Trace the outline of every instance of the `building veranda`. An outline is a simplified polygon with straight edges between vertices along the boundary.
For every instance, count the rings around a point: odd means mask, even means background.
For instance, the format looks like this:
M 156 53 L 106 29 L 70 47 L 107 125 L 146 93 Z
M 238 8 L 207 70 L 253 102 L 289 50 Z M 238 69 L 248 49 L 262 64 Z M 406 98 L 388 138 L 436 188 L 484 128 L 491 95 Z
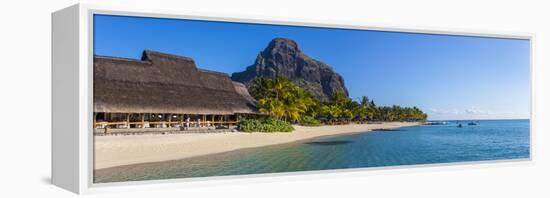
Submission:
M 94 56 L 94 103 L 93 124 L 95 134 L 139 133 L 152 132 L 230 130 L 243 118 L 259 116 L 255 100 L 250 95 L 243 84 L 232 81 L 226 73 L 198 69 L 192 59 L 185 57 L 145 50 L 140 60 L 113 57 L 99 56 Z

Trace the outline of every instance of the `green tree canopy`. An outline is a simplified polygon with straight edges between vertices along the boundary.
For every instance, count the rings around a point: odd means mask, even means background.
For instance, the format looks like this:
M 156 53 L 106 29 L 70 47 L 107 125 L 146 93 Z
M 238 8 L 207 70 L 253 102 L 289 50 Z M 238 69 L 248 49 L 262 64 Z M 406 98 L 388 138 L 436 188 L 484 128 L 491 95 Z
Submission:
M 258 77 L 253 80 L 249 90 L 252 96 L 258 100 L 260 111 L 278 119 L 294 122 L 298 121 L 305 116 L 324 120 L 331 123 L 335 120 L 344 121 L 424 121 L 428 118 L 426 114 L 416 107 L 402 107 L 398 105 L 388 106 L 377 106 L 374 101 L 365 96 L 359 98 L 355 101 L 346 96 L 344 92 L 336 92 L 331 101 L 320 102 L 313 99 L 312 95 L 305 90 L 294 84 L 284 77 L 266 78 L 262 77 Z
M 258 100 L 260 111 L 277 118 L 294 122 L 298 121 L 301 117 L 309 108 L 315 104 L 313 97 L 308 92 L 294 84 L 284 77 L 268 78 L 259 77 L 254 79 L 250 89 L 251 94 Z

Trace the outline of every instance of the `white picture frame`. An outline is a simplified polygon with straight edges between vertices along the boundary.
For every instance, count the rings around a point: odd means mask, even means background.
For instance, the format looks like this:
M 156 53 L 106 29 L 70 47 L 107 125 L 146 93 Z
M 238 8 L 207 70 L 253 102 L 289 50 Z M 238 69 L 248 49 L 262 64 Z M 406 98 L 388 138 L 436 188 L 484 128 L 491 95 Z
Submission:
M 200 13 L 160 10 L 152 10 L 88 4 L 78 4 L 52 13 L 52 184 L 78 194 L 139 189 L 174 188 L 205 185 L 263 181 L 282 181 L 290 177 L 280 177 L 281 175 L 306 178 L 327 177 L 335 176 L 326 174 L 322 176 L 316 173 L 327 173 L 369 170 L 373 174 L 378 174 L 382 170 L 386 173 L 401 173 L 405 171 L 446 170 L 481 167 L 507 166 L 532 164 L 535 156 L 533 141 L 536 130 L 533 118 L 534 101 L 533 90 L 534 75 L 532 75 L 533 61 L 533 46 L 535 35 L 528 33 L 507 33 L 478 30 L 462 30 L 438 28 L 421 29 L 413 26 L 407 27 L 394 27 L 381 24 L 353 24 L 337 21 L 302 20 L 292 19 L 276 19 L 254 16 L 238 15 L 227 15 L 215 13 Z M 329 170 L 317 171 L 267 174 L 247 176 L 232 176 L 201 178 L 175 179 L 155 181 L 122 182 L 110 184 L 96 184 L 92 183 L 93 165 L 93 133 L 92 129 L 93 83 L 93 14 L 107 14 L 129 16 L 152 17 L 180 19 L 193 19 L 213 21 L 220 21 L 302 26 L 386 31 L 423 33 L 468 36 L 475 36 L 520 39 L 526 39 L 530 41 L 531 96 L 530 143 L 530 159 L 522 160 L 506 160 L 482 162 L 466 162 L 429 165 L 418 165 L 381 168 L 361 168 L 341 170 Z

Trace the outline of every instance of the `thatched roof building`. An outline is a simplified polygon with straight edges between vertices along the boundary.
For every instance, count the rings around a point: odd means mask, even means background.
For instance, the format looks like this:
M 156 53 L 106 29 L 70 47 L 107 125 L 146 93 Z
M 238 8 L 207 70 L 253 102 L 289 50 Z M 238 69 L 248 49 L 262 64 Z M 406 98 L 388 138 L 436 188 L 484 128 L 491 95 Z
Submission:
M 145 50 L 140 60 L 100 56 L 94 56 L 94 112 L 127 113 L 159 113 L 204 115 L 209 114 L 223 115 L 238 114 L 250 114 L 257 113 L 256 102 L 249 94 L 244 85 L 232 81 L 228 75 L 223 73 L 198 69 L 191 58 Z

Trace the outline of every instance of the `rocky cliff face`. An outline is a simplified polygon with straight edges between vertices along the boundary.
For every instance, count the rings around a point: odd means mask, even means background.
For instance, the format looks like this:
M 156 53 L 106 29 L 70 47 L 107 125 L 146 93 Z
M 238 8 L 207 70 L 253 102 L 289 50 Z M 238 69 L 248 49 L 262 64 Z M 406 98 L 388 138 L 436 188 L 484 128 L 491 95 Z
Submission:
M 315 98 L 322 101 L 330 100 L 339 91 L 343 92 L 348 95 L 347 87 L 345 87 L 343 78 L 329 66 L 321 62 L 311 58 L 302 52 L 295 41 L 283 38 L 277 38 L 272 40 L 269 44 L 257 57 L 253 65 L 247 67 L 245 71 L 233 73 L 231 78 L 235 81 L 241 82 L 248 86 L 255 77 L 272 77 L 281 76 L 286 78 L 312 93 Z

